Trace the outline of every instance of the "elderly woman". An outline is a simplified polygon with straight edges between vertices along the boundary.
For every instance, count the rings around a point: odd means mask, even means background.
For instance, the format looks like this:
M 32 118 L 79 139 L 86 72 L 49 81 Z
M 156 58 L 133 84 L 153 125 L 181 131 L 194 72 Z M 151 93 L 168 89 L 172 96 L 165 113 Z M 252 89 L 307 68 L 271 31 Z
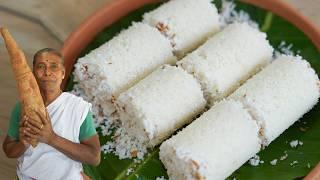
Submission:
M 48 113 L 49 114 L 45 117 L 38 113 L 41 118 L 42 123 L 32 120 L 28 116 L 21 117 L 21 104 L 19 101 L 12 112 L 10 122 L 8 133 L 3 144 L 3 149 L 8 158 L 18 158 L 17 174 L 20 179 L 84 179 L 88 178 L 83 172 L 82 163 L 93 165 L 98 165 L 100 162 L 100 146 L 99 139 L 92 120 L 91 104 L 76 96 L 62 91 L 60 86 L 65 74 L 62 55 L 54 49 L 47 48 L 39 51 L 35 54 L 33 62 L 33 72 L 39 86 L 42 97 Z M 30 143 L 32 139 L 36 139 L 39 143 L 37 147 L 33 148 Z

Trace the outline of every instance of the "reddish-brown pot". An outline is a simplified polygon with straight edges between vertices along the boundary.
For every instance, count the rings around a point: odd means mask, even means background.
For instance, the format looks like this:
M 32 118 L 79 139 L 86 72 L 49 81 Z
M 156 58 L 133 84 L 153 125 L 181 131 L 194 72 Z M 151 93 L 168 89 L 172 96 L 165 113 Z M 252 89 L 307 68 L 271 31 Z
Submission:
M 65 58 L 66 75 L 62 85 L 63 90 L 69 77 L 76 59 L 84 48 L 93 40 L 96 35 L 106 27 L 112 24 L 118 20 L 122 17 L 144 5 L 152 3 L 159 2 L 159 0 L 114 0 L 114 1 L 103 7 L 88 18 L 73 32 L 71 34 L 64 43 L 61 51 Z M 275 14 L 280 16 L 292 23 L 306 34 L 320 51 L 320 28 L 313 24 L 311 21 L 301 14 L 300 14 L 292 7 L 287 4 L 281 0 L 242 0 L 242 1 L 272 12 Z M 320 166 L 313 171 L 308 176 L 307 175 L 308 179 L 320 178 Z

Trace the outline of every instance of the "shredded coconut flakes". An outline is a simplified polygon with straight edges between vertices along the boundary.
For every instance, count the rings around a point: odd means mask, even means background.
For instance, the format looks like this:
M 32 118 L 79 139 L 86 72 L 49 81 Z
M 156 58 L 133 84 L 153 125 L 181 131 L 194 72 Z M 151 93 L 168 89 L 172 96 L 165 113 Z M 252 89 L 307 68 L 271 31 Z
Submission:
M 293 140 L 290 142 L 290 146 L 293 148 L 295 148 L 299 145 L 302 146 L 303 144 L 303 142 L 298 140 Z
M 159 177 L 157 177 L 156 180 L 165 180 L 167 179 L 163 176 Z
M 253 166 L 258 166 L 258 165 L 263 163 L 265 162 L 259 159 L 261 158 L 257 155 L 256 155 L 249 160 L 249 164 Z
M 273 159 L 275 160 L 270 161 L 270 164 L 274 166 L 276 165 L 278 160 L 277 159 Z

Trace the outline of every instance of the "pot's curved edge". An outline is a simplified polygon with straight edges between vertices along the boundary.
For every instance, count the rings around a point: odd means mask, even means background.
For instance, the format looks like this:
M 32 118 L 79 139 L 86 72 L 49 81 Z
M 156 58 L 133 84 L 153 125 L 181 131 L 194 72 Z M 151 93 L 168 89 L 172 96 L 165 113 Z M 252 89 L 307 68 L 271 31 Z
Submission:
M 66 67 L 65 77 L 60 88 L 65 89 L 68 80 L 74 65 L 77 57 L 87 45 L 91 42 L 94 37 L 106 27 L 112 24 L 129 13 L 143 6 L 144 5 L 157 2 L 159 0 L 115 0 L 110 3 L 104 6 L 99 10 L 94 13 L 90 16 L 73 31 L 65 41 L 61 49 L 61 53 L 63 54 L 65 62 L 65 69 Z M 86 36 L 83 35 L 86 34 Z
M 319 162 L 314 169 L 310 170 L 312 171 L 302 180 L 315 180 L 320 179 L 320 162 Z
M 320 28 L 313 24 L 310 19 L 300 13 L 290 5 L 286 3 L 282 0 L 262 0 L 264 1 L 258 0 L 240 0 L 243 2 L 254 5 L 263 9 L 264 9 L 268 10 L 281 17 L 293 24 L 306 34 L 306 35 L 313 43 L 317 48 L 319 51 L 320 49 Z

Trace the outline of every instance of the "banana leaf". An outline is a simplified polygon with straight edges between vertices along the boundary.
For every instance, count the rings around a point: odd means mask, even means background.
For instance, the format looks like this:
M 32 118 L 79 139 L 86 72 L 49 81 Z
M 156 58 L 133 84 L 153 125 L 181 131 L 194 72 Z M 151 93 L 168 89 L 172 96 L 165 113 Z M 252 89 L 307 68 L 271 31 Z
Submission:
M 301 118 L 301 119 L 288 129 L 269 146 L 258 154 L 260 158 L 264 162 L 257 166 L 252 166 L 247 163 L 232 174 L 228 179 L 302 179 L 320 160 L 320 104 L 319 104 Z M 261 30 L 267 33 L 268 39 L 273 47 L 281 52 L 281 48 L 278 48 L 282 41 L 286 41 L 287 45 L 293 44 L 291 50 L 310 62 L 311 65 L 319 75 L 320 71 L 320 53 L 303 32 L 282 18 L 259 8 L 235 0 L 236 10 L 243 10 L 249 14 L 252 19 L 258 23 Z M 168 178 L 164 167 L 159 159 L 159 149 L 157 146 L 154 150 L 149 150 L 149 154 L 139 163 L 129 159 L 120 160 L 114 155 L 110 153 L 101 155 L 101 164 L 95 167 L 84 165 L 84 171 L 93 179 L 125 179 L 134 180 L 155 179 L 158 177 Z M 96 37 L 86 48 L 79 57 L 83 56 L 107 41 L 122 30 L 126 28 L 134 21 L 140 21 L 143 14 L 159 6 L 158 3 L 153 5 L 148 5 L 133 12 L 111 26 L 106 28 L 100 33 Z M 299 145 L 295 148 L 291 147 L 289 143 L 294 140 L 302 141 L 304 145 Z M 104 144 L 111 137 L 102 136 L 98 127 L 101 144 Z M 66 90 L 71 90 L 74 84 L 71 76 Z M 221 1 L 214 1 L 219 9 L 221 6 Z M 277 158 L 277 164 L 273 166 L 270 162 Z M 280 160 L 282 156 L 283 160 Z

